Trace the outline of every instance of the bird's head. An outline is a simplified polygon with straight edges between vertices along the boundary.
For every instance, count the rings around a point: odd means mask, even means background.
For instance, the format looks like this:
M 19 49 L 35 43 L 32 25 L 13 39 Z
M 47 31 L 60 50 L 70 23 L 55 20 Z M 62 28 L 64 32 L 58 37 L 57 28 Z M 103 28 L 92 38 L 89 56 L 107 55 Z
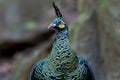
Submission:
M 62 16 L 62 14 L 57 6 L 53 0 L 53 4 L 52 5 L 54 9 L 57 16 L 57 18 L 53 20 L 53 22 L 49 25 L 48 29 L 52 28 L 57 30 L 58 31 L 65 30 L 63 29 L 68 29 L 68 27 L 65 22 Z
M 52 23 L 48 26 L 48 29 L 52 28 L 57 30 L 58 31 L 62 30 L 67 28 L 66 24 L 63 19 L 58 17 L 59 18 L 54 19 Z

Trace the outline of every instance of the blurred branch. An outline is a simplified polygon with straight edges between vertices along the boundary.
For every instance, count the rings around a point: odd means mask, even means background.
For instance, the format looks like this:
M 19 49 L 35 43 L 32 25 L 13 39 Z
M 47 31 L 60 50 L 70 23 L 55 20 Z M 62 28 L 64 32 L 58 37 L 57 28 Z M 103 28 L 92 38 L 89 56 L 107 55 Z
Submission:
M 26 49 L 26 48 L 34 46 L 38 44 L 38 43 L 42 43 L 49 39 L 52 35 L 54 32 L 52 31 L 46 30 L 42 30 L 44 31 L 36 31 L 35 33 L 33 32 L 27 35 L 30 36 L 26 38 L 26 36 L 22 35 L 21 36 L 19 39 L 13 38 L 11 38 L 7 39 L 7 38 L 1 42 L 0 47 L 0 53 L 1 51 L 0 55 L 3 56 L 9 57 L 13 55 L 16 51 L 21 51 Z M 44 36 L 46 37 L 43 37 Z

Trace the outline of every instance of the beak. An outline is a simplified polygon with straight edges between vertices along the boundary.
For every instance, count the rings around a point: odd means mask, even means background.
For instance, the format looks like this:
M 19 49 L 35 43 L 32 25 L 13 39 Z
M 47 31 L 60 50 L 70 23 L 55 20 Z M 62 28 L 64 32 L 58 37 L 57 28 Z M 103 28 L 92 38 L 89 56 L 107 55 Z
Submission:
M 48 29 L 52 28 L 56 26 L 56 24 L 52 23 L 48 26 Z

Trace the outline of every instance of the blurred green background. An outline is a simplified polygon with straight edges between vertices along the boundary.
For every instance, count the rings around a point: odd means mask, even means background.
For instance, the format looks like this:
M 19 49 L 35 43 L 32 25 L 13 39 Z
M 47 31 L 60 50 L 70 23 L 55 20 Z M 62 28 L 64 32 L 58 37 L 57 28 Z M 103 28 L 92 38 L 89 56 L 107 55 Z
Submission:
M 54 39 L 55 30 L 48 30 L 47 28 L 48 26 L 56 16 L 54 11 L 51 5 L 51 0 L 0 0 L 0 80 L 29 80 L 29 76 L 30 70 L 34 63 L 39 60 L 44 58 L 50 53 L 51 45 Z M 57 5 L 60 7 L 61 12 L 62 12 L 65 19 L 69 26 L 70 30 L 70 39 L 71 45 L 74 50 L 77 54 L 78 55 L 82 56 L 89 62 L 92 67 L 96 77 L 96 80 L 120 80 L 120 25 L 120 0 L 56 0 Z

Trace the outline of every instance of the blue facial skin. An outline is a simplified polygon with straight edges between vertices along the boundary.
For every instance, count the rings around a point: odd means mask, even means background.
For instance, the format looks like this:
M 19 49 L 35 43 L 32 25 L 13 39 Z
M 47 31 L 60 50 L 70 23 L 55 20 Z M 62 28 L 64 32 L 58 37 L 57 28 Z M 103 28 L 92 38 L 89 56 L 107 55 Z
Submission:
M 63 19 L 59 17 L 55 19 L 54 19 L 52 23 L 48 26 L 48 29 L 53 28 L 58 28 L 61 23 L 61 22 Z

